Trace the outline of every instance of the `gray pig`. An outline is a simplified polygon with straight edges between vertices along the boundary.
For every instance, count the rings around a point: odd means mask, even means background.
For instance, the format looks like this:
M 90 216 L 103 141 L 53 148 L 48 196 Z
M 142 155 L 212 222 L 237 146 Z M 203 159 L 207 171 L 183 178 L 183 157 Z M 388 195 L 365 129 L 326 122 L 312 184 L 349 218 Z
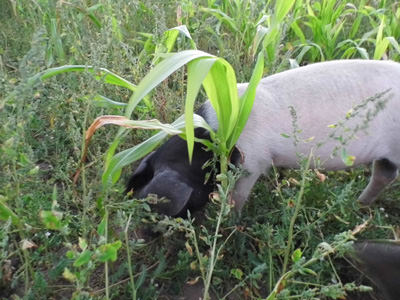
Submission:
M 363 206 L 372 204 L 384 187 L 396 178 L 400 164 L 400 64 L 388 61 L 356 60 L 344 60 L 318 63 L 282 72 L 262 79 L 258 85 L 253 109 L 245 128 L 236 145 L 243 157 L 242 166 L 249 174 L 238 180 L 232 195 L 237 211 L 243 207 L 257 179 L 268 171 L 272 165 L 277 167 L 294 168 L 299 167 L 298 160 L 300 154 L 307 156 L 313 148 L 313 154 L 327 171 L 347 168 L 340 155 L 333 156 L 333 152 L 345 149 L 349 155 L 354 156 L 354 166 L 373 162 L 373 170 L 370 182 L 358 199 Z M 209 193 L 214 189 L 213 182 L 204 183 L 205 174 L 210 170 L 201 168 L 205 162 L 212 157 L 212 153 L 205 150 L 201 144 L 195 144 L 192 164 L 189 164 L 185 141 L 177 136 L 170 139 L 160 148 L 143 159 L 141 163 L 127 184 L 127 190 L 133 190 L 137 198 L 146 197 L 149 193 L 168 198 L 170 202 L 159 205 L 156 209 L 162 213 L 173 216 L 185 216 L 187 210 L 197 210 L 207 202 Z M 206 102 L 197 112 L 215 129 L 219 128 L 215 113 L 210 103 Z M 199 128 L 195 130 L 196 137 L 207 138 L 207 132 Z M 239 95 L 243 94 L 248 85 L 238 84 Z M 284 137 L 292 134 L 292 138 Z

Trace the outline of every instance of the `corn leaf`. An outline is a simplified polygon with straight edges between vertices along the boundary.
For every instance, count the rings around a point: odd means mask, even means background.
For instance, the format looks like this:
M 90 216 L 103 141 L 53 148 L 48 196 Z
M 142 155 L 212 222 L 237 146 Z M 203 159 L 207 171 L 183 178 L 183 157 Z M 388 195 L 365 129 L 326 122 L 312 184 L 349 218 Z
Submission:
M 196 50 L 186 50 L 174 54 L 168 57 L 162 61 L 151 70 L 142 80 L 137 87 L 133 97 L 129 100 L 128 106 L 126 110 L 125 116 L 129 118 L 136 106 L 143 98 L 146 95 L 159 84 L 174 72 L 189 62 L 197 58 L 204 57 L 214 57 L 209 54 L 202 51 Z
M 122 168 L 142 158 L 156 148 L 168 135 L 165 131 L 160 131 L 145 141 L 133 147 L 120 152 L 111 158 L 108 166 L 104 172 L 102 177 L 103 185 L 106 186 L 109 184 L 113 184 L 118 181 L 121 173 Z M 193 122 L 195 127 L 201 127 L 214 134 L 211 128 L 201 116 L 195 114 L 193 117 Z M 171 124 L 175 129 L 179 130 L 185 128 L 185 123 L 184 116 L 182 116 Z M 114 143 L 111 147 L 117 147 Z
M 136 86 L 130 82 L 110 71 L 104 68 L 95 68 L 91 66 L 79 65 L 64 65 L 64 66 L 52 68 L 46 70 L 30 78 L 30 83 L 35 83 L 37 79 L 44 80 L 62 73 L 75 72 L 83 72 L 87 71 L 92 73 L 96 72 L 95 77 L 98 80 L 102 80 L 107 83 L 119 86 L 124 87 L 132 91 L 136 91 Z
M 203 83 L 204 88 L 211 103 L 216 113 L 218 121 L 218 135 L 222 143 L 226 145 L 226 143 L 233 131 L 239 111 L 239 104 L 237 90 L 237 83 L 234 71 L 230 64 L 220 57 L 214 64 Z
M 228 149 L 229 151 L 233 148 L 240 136 L 246 124 L 251 112 L 254 102 L 256 94 L 256 89 L 262 77 L 264 68 L 264 56 L 261 51 L 258 56 L 256 64 L 251 78 L 245 93 L 241 96 L 240 101 L 240 108 L 238 120 L 234 130 L 234 132 L 229 140 L 228 145 Z
M 287 0 L 283 1 L 277 0 L 275 6 L 275 22 L 277 23 L 281 23 L 289 12 L 292 7 L 296 1 L 297 0 Z
M 185 104 L 185 109 L 186 137 L 189 157 L 189 161 L 191 161 L 193 152 L 194 142 L 193 114 L 194 112 L 194 103 L 197 96 L 202 83 L 209 72 L 211 68 L 217 59 L 215 58 L 201 58 L 193 61 L 188 64 L 188 75 L 187 92 Z

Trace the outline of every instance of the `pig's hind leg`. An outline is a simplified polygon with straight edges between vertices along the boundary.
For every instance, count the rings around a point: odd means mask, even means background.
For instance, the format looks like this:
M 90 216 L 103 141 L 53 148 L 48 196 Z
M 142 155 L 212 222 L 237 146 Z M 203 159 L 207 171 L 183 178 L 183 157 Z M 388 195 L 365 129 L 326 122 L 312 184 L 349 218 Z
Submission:
M 383 159 L 376 160 L 373 162 L 373 166 L 371 178 L 367 186 L 358 199 L 361 205 L 365 206 L 369 206 L 374 202 L 381 191 L 389 184 L 395 180 L 398 174 L 398 167 L 394 163 L 384 157 Z

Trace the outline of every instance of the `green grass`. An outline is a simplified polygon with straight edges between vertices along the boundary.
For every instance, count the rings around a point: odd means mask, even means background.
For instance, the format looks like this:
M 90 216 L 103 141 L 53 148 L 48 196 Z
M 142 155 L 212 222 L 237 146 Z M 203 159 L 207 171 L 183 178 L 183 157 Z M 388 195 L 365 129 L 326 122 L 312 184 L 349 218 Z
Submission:
M 133 201 L 123 195 L 123 181 L 129 176 L 130 168 L 126 166 L 123 178 L 109 188 L 106 202 L 101 198 L 105 154 L 118 132 L 118 128 L 108 127 L 97 130 L 89 146 L 86 162 L 76 183 L 72 178 L 80 166 L 85 131 L 97 116 L 110 114 L 123 115 L 126 108 L 108 101 L 96 101 L 100 95 L 116 102 L 127 103 L 132 92 L 124 87 L 106 84 L 106 78 L 96 77 L 90 72 L 62 74 L 32 85 L 29 79 L 43 70 L 67 64 L 93 66 L 95 70 L 107 69 L 136 85 L 160 60 L 159 53 L 197 48 L 225 59 L 233 66 L 238 82 L 249 81 L 258 52 L 265 51 L 265 75 L 297 66 L 323 60 L 347 58 L 368 58 L 400 60 L 400 9 L 396 1 L 314 1 L 298 0 L 286 9 L 273 1 L 211 1 L 102 0 L 96 1 L 4 1 L 0 2 L 0 195 L 0 299 L 139 299 L 176 298 L 189 283 L 200 282 L 209 269 L 210 254 L 221 202 L 214 201 L 192 220 L 165 219 L 150 213 L 146 201 Z M 391 239 L 395 237 L 400 214 L 398 181 L 391 185 L 371 211 L 360 211 L 355 200 L 367 183 L 369 172 L 367 168 L 329 173 L 323 183 L 313 170 L 277 170 L 258 182 L 239 222 L 232 214 L 223 215 L 220 222 L 216 261 L 211 280 L 211 292 L 219 298 L 264 299 L 273 294 L 281 278 L 287 279 L 277 297 L 281 299 L 332 299 L 350 287 L 343 284 L 357 280 L 357 274 L 337 257 L 346 248 L 349 231 L 373 216 L 365 230 L 355 236 L 360 239 Z M 183 113 L 186 94 L 186 71 L 182 69 L 163 81 L 133 112 L 132 119 L 157 119 L 169 124 Z M 131 130 L 120 142 L 119 151 L 140 143 L 152 134 L 146 131 Z M 135 230 L 144 223 L 157 227 L 162 235 L 149 243 L 135 236 Z M 193 40 L 180 33 L 165 31 L 185 24 Z M 326 250 L 318 252 L 318 246 L 323 242 Z M 313 261 L 314 254 L 325 259 Z M 236 175 L 229 172 L 229 180 L 234 180 Z M 290 278 L 285 278 L 284 269 L 290 273 Z

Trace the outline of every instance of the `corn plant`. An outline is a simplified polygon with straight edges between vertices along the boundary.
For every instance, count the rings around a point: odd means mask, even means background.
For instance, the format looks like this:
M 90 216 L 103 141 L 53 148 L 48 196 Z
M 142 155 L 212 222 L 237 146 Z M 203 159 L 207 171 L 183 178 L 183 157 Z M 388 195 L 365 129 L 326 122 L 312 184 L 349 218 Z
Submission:
M 125 129 L 120 130 L 108 151 L 106 158 L 106 167 L 103 176 L 103 186 L 105 190 L 118 180 L 122 168 L 143 157 L 155 148 L 169 134 L 183 134 L 187 141 L 189 160 L 191 160 L 194 146 L 194 127 L 200 126 L 209 130 L 212 141 L 216 144 L 215 152 L 219 156 L 222 190 L 226 191 L 223 198 L 223 202 L 216 226 L 209 267 L 205 282 L 205 297 L 208 297 L 208 292 L 214 267 L 218 233 L 226 203 L 228 184 L 227 176 L 229 155 L 246 124 L 255 98 L 255 91 L 263 72 L 263 56 L 261 51 L 248 87 L 244 94 L 239 99 L 235 74 L 232 66 L 223 59 L 198 50 L 187 50 L 168 56 L 158 64 L 154 68 L 141 82 L 137 87 L 109 71 L 105 69 L 101 69 L 96 78 L 104 78 L 105 82 L 126 87 L 135 91 L 126 107 L 125 117 L 111 117 L 107 116 L 96 120 L 88 131 L 86 139 L 90 139 L 94 130 L 105 124 L 117 124 L 124 127 L 139 128 L 161 129 L 162 131 L 136 146 L 114 155 L 116 149 L 121 140 Z M 133 121 L 129 119 L 136 106 L 149 92 L 170 75 L 187 63 L 188 75 L 187 91 L 185 106 L 185 117 L 177 120 L 169 126 L 160 124 L 155 126 L 153 120 L 145 121 Z M 195 100 L 202 84 L 216 113 L 219 124 L 217 132 L 213 131 L 200 116 L 193 115 Z M 93 67 L 86 68 L 82 66 L 65 66 L 46 71 L 38 76 L 43 79 L 65 72 L 89 70 L 93 72 Z M 211 145 L 206 142 L 206 146 Z

